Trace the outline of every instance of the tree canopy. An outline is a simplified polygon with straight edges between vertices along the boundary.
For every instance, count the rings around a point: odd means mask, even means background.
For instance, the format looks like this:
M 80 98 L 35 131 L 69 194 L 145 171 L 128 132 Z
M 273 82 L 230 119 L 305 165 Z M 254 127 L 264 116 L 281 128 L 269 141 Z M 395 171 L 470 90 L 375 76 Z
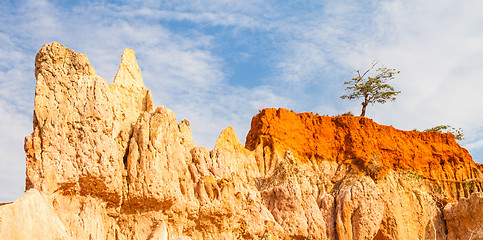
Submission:
M 378 74 L 373 77 L 366 77 L 367 74 L 376 67 L 377 63 L 378 62 L 374 62 L 371 67 L 362 74 L 358 69 L 354 71 L 358 74 L 349 81 L 344 82 L 344 85 L 350 85 L 345 88 L 346 91 L 350 91 L 350 94 L 341 96 L 342 99 L 347 99 L 352 100 L 356 99 L 363 98 L 361 116 L 365 116 L 367 104 L 384 103 L 388 101 L 395 101 L 397 95 L 401 92 L 396 90 L 386 82 L 393 79 L 395 75 L 401 73 L 395 69 L 387 68 L 383 66 L 377 69 Z

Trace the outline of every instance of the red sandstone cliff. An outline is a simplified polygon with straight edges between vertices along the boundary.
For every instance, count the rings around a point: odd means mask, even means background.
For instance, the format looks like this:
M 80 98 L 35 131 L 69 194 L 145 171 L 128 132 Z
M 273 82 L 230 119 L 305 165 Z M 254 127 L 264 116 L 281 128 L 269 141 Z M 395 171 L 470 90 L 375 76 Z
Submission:
M 133 51 L 128 49 L 124 51 L 119 69 L 111 86 L 98 76 L 85 55 L 77 53 L 57 43 L 44 45 L 37 55 L 35 75 L 37 79 L 33 133 L 25 138 L 26 164 L 26 194 L 13 203 L 0 205 L 0 239 L 436 239 L 483 239 L 483 221 L 482 166 L 473 162 L 468 152 L 457 144 L 451 134 L 408 132 L 377 124 L 370 119 L 358 117 L 327 117 L 305 113 L 299 114 L 283 109 L 266 109 L 253 118 L 245 149 L 230 126 L 221 133 L 213 151 L 194 145 L 188 120 L 177 121 L 173 112 L 163 106 L 154 107 L 150 92 L 145 87 Z
M 472 184 L 476 191 L 483 190 L 481 179 L 483 179 L 483 165 L 474 162 L 468 151 L 460 146 L 455 140 L 455 136 L 449 133 L 432 132 L 402 131 L 390 126 L 379 125 L 372 120 L 364 117 L 352 117 L 348 116 L 332 117 L 309 113 L 297 113 L 284 109 L 265 109 L 253 118 L 251 128 L 246 139 L 246 149 L 255 150 L 259 145 L 264 149 L 268 149 L 268 154 L 275 152 L 282 155 L 289 147 L 301 162 L 311 165 L 316 165 L 322 161 L 333 161 L 339 164 L 349 163 L 367 168 L 373 167 L 384 173 L 388 168 L 397 171 L 410 171 L 445 186 L 448 194 L 456 199 L 460 196 L 465 196 L 463 189 L 465 184 Z

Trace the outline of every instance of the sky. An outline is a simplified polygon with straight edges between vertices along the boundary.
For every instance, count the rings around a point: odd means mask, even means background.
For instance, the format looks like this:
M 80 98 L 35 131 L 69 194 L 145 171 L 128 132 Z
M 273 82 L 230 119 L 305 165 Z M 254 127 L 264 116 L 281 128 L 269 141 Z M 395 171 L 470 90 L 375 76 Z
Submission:
M 35 53 L 44 45 L 55 41 L 87 56 L 99 75 L 111 84 L 117 70 L 123 49 L 133 48 L 147 88 L 151 90 L 155 105 L 164 105 L 175 112 L 178 121 L 185 119 L 190 121 L 195 144 L 212 150 L 220 131 L 231 125 L 243 144 L 252 118 L 260 110 L 268 107 L 292 109 L 297 112 L 311 112 L 323 115 L 335 115 L 350 111 L 357 115 L 361 112 L 361 102 L 339 99 L 344 93 L 344 82 L 355 76 L 354 70 L 366 70 L 375 61 L 384 66 L 401 71 L 390 84 L 401 92 L 396 101 L 368 106 L 366 116 L 381 124 L 390 125 L 402 130 L 425 129 L 444 124 L 463 129 L 465 140 L 458 142 L 469 151 L 476 162 L 483 163 L 483 1 L 479 0 L 349 0 L 315 1 L 291 0 L 282 1 L 226 0 L 198 1 L 128 1 L 0 0 L 0 124 L 0 202 L 12 201 L 23 195 L 25 178 L 24 137 L 31 134 L 35 86 L 34 67 Z

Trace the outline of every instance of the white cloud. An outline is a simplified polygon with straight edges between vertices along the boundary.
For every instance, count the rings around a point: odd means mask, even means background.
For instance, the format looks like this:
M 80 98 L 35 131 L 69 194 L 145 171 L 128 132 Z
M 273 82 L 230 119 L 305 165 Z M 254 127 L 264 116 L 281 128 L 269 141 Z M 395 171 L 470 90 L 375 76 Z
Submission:
M 481 146 L 477 144 L 467 144 L 481 139 L 483 126 L 483 95 L 481 95 L 483 70 L 480 66 L 483 64 L 483 16 L 479 10 L 483 8 L 482 1 L 468 1 L 463 3 L 456 1 L 408 1 L 397 0 L 376 2 L 369 6 L 355 1 L 329 2 L 324 11 L 319 17 L 295 24 L 284 22 L 292 35 L 285 44 L 286 48 L 277 57 L 281 81 L 300 87 L 300 92 L 312 95 L 313 102 L 310 108 L 323 110 L 322 114 L 334 112 L 334 108 L 344 109 L 342 101 L 335 100 L 343 89 L 343 81 L 351 78 L 352 69 L 365 69 L 374 60 L 378 60 L 381 64 L 402 70 L 392 85 L 403 92 L 396 102 L 372 106 L 368 109 L 368 117 L 372 117 L 381 123 L 395 126 L 404 129 L 423 129 L 442 124 L 449 124 L 464 130 L 466 140 L 462 142 L 465 146 L 470 146 L 474 152 Z M 359 102 L 345 102 L 357 114 L 360 110 Z M 313 88 L 315 84 L 323 96 L 311 93 L 307 88 Z M 301 98 L 294 98 L 299 102 Z
M 394 1 L 384 4 L 377 18 L 379 23 L 377 37 L 367 39 L 371 44 L 355 45 L 360 51 L 353 58 L 352 65 L 357 61 L 371 61 L 367 56 L 376 55 L 381 62 L 401 70 L 401 73 L 393 84 L 403 92 L 396 102 L 374 107 L 372 116 L 375 116 L 383 122 L 407 129 L 417 128 L 422 129 L 441 124 L 449 124 L 455 127 L 463 128 L 467 140 L 463 142 L 480 141 L 483 127 L 483 108 L 482 81 L 483 71 L 480 67 L 483 63 L 483 46 L 479 43 L 483 42 L 483 32 L 481 28 L 483 21 L 483 17 L 477 9 L 482 9 L 483 3 L 476 1 L 469 1 L 464 3 L 453 1 Z M 481 145 L 471 145 L 475 149 Z M 381 42 L 376 40 L 382 36 Z
M 471 14 L 478 6 L 449 1 L 416 2 L 396 1 L 391 4 L 385 5 L 379 19 L 386 23 L 379 26 L 380 35 L 388 36 L 382 44 L 376 41 L 371 45 L 366 47 L 360 54 L 365 56 L 375 52 L 382 62 L 400 69 L 402 73 L 395 84 L 412 98 L 394 104 L 396 112 L 407 103 L 415 107 L 419 104 L 418 108 L 406 109 L 417 114 L 422 118 L 433 117 L 436 119 L 447 120 L 468 126 L 481 124 L 477 119 L 483 118 L 483 107 L 477 103 L 483 101 L 483 95 L 479 94 L 479 89 L 483 89 L 483 83 L 478 78 L 483 74 L 483 70 L 477 66 L 483 64 L 483 46 L 474 46 L 475 39 L 483 40 L 483 33 L 480 29 L 483 16 Z M 424 113 L 429 113 L 434 116 L 428 116 Z M 412 116 L 410 121 L 415 121 Z
M 195 12 L 181 12 L 162 10 L 156 10 L 147 8 L 143 8 L 133 12 L 128 12 L 125 14 L 129 15 L 139 17 L 139 16 L 148 17 L 155 19 L 172 20 L 179 21 L 189 21 L 199 23 L 208 23 L 216 25 L 227 26 L 234 26 L 246 28 L 251 28 L 260 27 L 260 23 L 251 17 L 244 14 L 238 13 L 215 12 L 211 11 Z

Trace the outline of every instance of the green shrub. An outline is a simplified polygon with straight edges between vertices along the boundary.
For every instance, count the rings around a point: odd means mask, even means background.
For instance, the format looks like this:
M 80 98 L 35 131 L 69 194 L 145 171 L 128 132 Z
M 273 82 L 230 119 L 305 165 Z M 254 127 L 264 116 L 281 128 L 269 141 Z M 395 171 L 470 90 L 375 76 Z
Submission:
M 456 140 L 463 140 L 464 138 L 462 129 L 460 128 L 457 129 L 448 125 L 439 125 L 425 130 L 423 131 L 426 132 L 433 132 L 435 131 L 445 133 L 452 133 L 455 137 Z

